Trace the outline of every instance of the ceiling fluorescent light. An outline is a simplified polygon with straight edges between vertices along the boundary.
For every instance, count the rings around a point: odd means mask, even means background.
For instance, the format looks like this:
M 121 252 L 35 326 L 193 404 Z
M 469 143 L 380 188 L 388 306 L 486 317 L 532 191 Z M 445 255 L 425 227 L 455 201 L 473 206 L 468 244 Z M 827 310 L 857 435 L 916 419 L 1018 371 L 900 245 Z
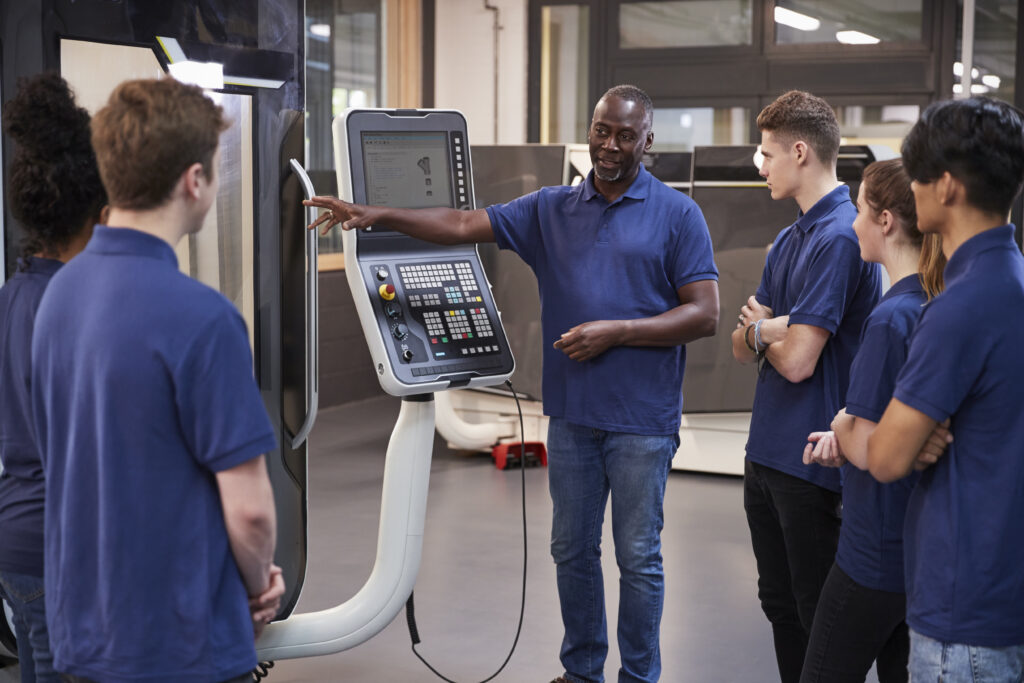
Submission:
M 774 18 L 775 22 L 781 24 L 803 31 L 814 31 L 819 29 L 821 23 L 819 19 L 812 17 L 781 7 L 776 6 L 774 9 Z
M 999 76 L 993 74 L 989 74 L 981 77 L 981 81 L 984 85 L 988 86 L 994 89 L 999 89 L 1001 85 L 1001 80 Z
M 331 34 L 331 28 L 329 24 L 323 23 L 310 24 L 309 30 L 310 34 L 322 38 L 329 38 Z
M 835 35 L 838 42 L 846 44 L 876 44 L 880 42 L 879 38 L 870 35 L 859 31 L 851 30 L 837 31 Z
M 983 94 L 988 93 L 990 89 L 987 85 L 976 83 L 971 85 L 971 94 Z
M 962 62 L 954 62 L 953 69 L 954 76 L 963 77 L 963 66 Z M 972 79 L 976 79 L 979 77 L 980 73 L 978 69 L 972 67 L 971 73 L 972 75 Z

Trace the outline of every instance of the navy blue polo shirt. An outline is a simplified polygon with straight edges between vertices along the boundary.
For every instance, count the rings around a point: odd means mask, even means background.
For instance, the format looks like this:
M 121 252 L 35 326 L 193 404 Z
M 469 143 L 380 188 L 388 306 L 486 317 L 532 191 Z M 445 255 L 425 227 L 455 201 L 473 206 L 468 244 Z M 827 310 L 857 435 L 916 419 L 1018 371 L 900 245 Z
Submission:
M 1020 358 L 1024 333 L 1024 260 L 1014 241 L 1014 227 L 1009 225 L 982 232 L 963 243 L 952 255 L 945 270 L 945 291 L 927 305 L 912 338 L 907 361 L 897 380 L 895 398 L 939 422 L 949 418 L 954 439 L 944 457 L 924 472 L 909 501 L 905 530 L 908 614 L 907 623 L 915 630 L 936 640 L 990 647 L 1024 645 L 1024 363 Z
M 886 484 L 879 483 L 867 472 L 848 464 L 843 467 L 843 517 L 836 559 L 840 568 L 857 583 L 871 589 L 904 593 L 903 548 L 903 528 L 907 502 L 920 474 L 915 472 L 898 481 Z M 926 298 L 918 274 L 902 278 L 888 290 L 866 320 L 859 349 L 852 364 L 846 406 L 848 414 L 877 423 L 891 400 L 898 373 L 905 362 L 912 332 L 921 314 Z
M 132 229 L 97 226 L 88 247 L 54 276 L 39 306 L 33 342 L 32 400 L 47 483 L 46 518 L 46 604 L 56 669 L 98 681 L 224 681 L 254 668 L 256 659 L 247 593 L 229 545 L 215 474 L 275 449 L 275 439 L 254 378 L 245 325 L 237 310 L 219 293 L 179 272 L 174 251 L 161 239 Z
M 857 212 L 849 197 L 849 189 L 843 184 L 819 200 L 815 205 L 779 234 L 768 254 L 756 300 L 772 309 L 775 316 L 789 315 L 789 324 L 809 324 L 826 330 L 830 333 L 811 378 L 792 384 L 768 362 L 764 362 L 758 377 L 746 454 L 750 460 L 835 491 L 841 490 L 839 469 L 803 464 L 802 456 L 808 433 L 827 430 L 835 414 L 844 406 L 851 362 L 858 348 L 860 332 L 867 317 L 880 297 L 880 266 L 861 261 L 859 244 L 852 227 Z
M 597 429 L 647 435 L 677 434 L 681 417 L 685 347 L 614 347 L 597 357 L 584 362 L 574 361 L 551 345 L 572 327 L 589 321 L 637 319 L 656 316 L 680 305 L 676 289 L 698 280 L 718 280 L 710 236 L 702 212 L 690 198 L 655 179 L 641 165 L 637 178 L 622 196 L 610 203 L 594 188 L 592 172 L 578 187 L 547 187 L 503 205 L 486 208 L 499 247 L 515 251 L 537 275 L 542 310 L 543 362 L 543 405 L 545 414 Z
M 0 570 L 43 577 L 43 539 L 45 486 L 42 465 L 35 440 L 30 397 L 31 355 L 32 331 L 39 302 L 50 279 L 62 265 L 60 261 L 43 258 L 30 258 L 19 262 L 19 270 L 0 290 L 0 461 L 4 470 L 0 476 Z

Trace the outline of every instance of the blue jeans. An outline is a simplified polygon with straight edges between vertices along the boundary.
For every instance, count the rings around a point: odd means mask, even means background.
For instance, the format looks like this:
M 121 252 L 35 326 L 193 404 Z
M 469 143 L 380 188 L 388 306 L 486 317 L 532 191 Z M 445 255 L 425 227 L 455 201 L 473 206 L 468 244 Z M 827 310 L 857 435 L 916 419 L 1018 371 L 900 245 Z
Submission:
M 0 570 L 0 592 L 13 611 L 22 683 L 59 683 L 60 678 L 53 668 L 53 659 L 49 644 L 45 607 L 43 578 Z
M 1017 683 L 1024 680 L 1024 645 L 995 648 L 941 642 L 923 635 L 911 629 L 910 668 L 910 683 Z
M 610 493 L 612 502 L 612 527 L 616 558 L 620 573 L 620 592 L 617 635 L 622 664 L 618 681 L 657 682 L 661 670 L 659 636 L 664 594 L 660 533 L 663 527 L 663 500 L 670 464 L 679 444 L 678 435 L 648 436 L 598 430 L 554 418 L 550 420 L 547 443 L 549 488 L 553 503 L 551 552 L 556 565 L 557 584 L 565 634 L 559 655 L 569 680 L 599 683 L 604 680 L 603 669 L 608 647 L 601 560 L 601 537 L 605 508 Z

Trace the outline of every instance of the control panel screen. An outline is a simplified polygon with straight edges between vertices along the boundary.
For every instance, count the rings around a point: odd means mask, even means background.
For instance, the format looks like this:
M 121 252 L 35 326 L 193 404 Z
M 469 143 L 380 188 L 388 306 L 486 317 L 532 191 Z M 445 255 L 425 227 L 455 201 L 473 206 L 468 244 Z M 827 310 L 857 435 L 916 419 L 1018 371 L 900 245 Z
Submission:
M 402 208 L 452 207 L 451 174 L 447 136 L 445 132 L 421 131 L 423 132 L 403 131 L 399 132 L 361 132 L 361 138 L 366 188 L 366 204 Z

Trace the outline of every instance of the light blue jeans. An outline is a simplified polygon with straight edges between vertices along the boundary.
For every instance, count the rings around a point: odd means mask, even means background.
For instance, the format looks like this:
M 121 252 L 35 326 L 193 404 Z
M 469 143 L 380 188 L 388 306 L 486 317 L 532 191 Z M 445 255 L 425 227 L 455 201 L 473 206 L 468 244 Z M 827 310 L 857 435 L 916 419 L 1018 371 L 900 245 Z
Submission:
M 1020 683 L 1024 678 L 1024 645 L 999 648 L 992 648 L 953 643 L 946 643 L 938 641 L 911 630 L 910 673 L 910 683 Z
M 618 678 L 619 682 L 657 682 L 661 672 L 659 634 L 664 596 L 664 581 L 660 536 L 663 525 L 663 501 L 670 464 L 679 444 L 678 435 L 648 436 L 599 430 L 551 418 L 547 440 L 549 488 L 553 506 L 551 553 L 556 564 L 557 584 L 565 633 L 559 655 L 569 680 L 601 683 L 608 642 L 601 563 L 601 534 L 606 504 L 610 494 L 612 503 L 612 528 L 616 559 L 620 573 L 620 592 L 617 635 L 622 664 Z
M 0 594 L 12 608 L 17 641 L 19 662 L 22 683 L 58 683 L 61 679 L 53 668 L 53 657 L 50 649 L 46 619 L 43 582 L 43 578 L 3 570 L 0 574 Z

